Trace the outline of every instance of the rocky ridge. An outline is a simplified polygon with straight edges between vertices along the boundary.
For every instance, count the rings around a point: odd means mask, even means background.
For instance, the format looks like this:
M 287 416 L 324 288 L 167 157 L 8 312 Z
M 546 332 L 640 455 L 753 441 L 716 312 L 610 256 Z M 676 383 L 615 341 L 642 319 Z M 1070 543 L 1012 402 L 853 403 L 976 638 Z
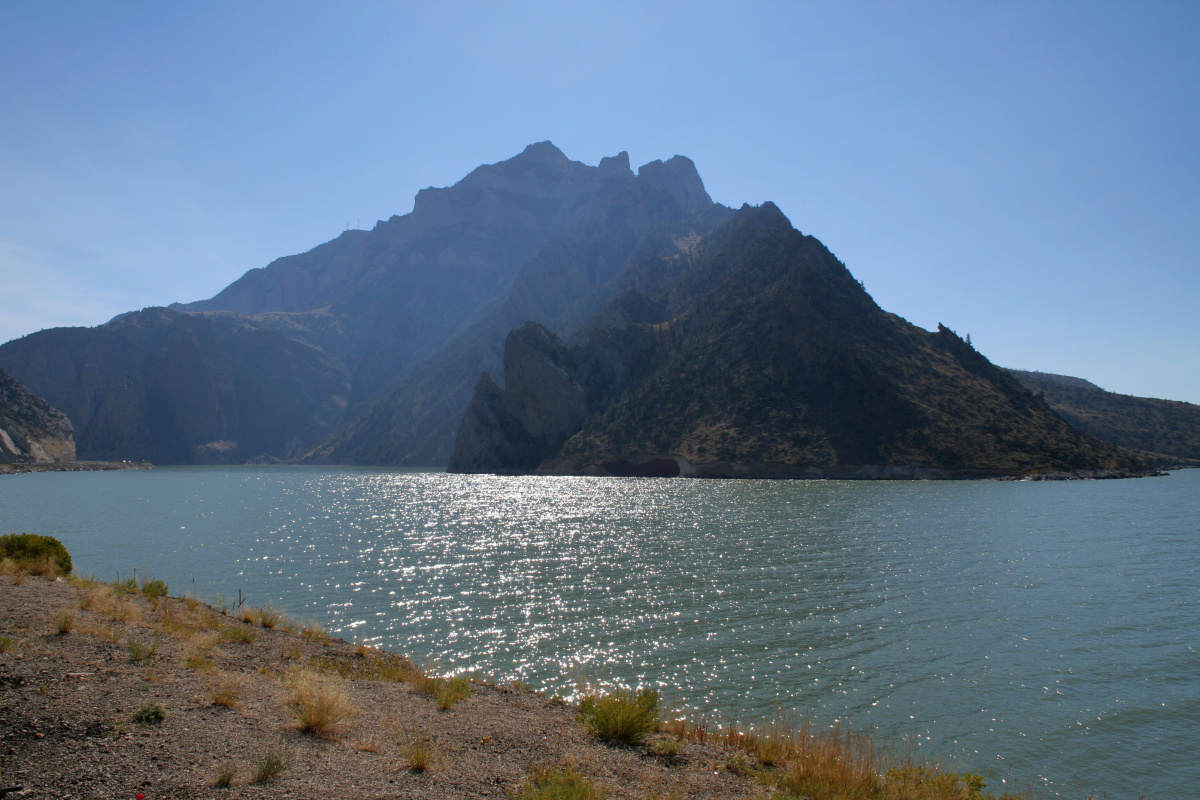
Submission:
M 77 461 L 73 426 L 67 417 L 44 400 L 34 395 L 21 383 L 0 368 L 0 464 L 39 465 L 68 465 Z

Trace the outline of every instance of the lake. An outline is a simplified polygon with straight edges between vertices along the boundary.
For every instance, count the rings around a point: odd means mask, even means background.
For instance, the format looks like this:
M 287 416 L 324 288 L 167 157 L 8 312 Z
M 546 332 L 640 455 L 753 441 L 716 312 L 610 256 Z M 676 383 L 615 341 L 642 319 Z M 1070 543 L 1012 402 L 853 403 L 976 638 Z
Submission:
M 232 467 L 0 476 L 0 531 L 57 535 L 73 554 L 76 572 L 110 580 L 150 570 L 177 594 L 244 596 L 320 622 L 337 635 L 407 653 L 416 661 L 569 695 L 583 682 L 658 687 L 678 709 L 748 722 L 810 714 L 816 723 L 876 728 L 883 739 L 903 737 L 950 766 L 981 773 L 992 790 L 1038 783 L 1047 795 L 1072 797 L 1097 789 L 1111 797 L 1194 798 L 1200 770 L 1200 469 L 1140 480 L 1069 482 L 934 482 L 766 481 L 464 476 L 376 469 L 283 467 Z

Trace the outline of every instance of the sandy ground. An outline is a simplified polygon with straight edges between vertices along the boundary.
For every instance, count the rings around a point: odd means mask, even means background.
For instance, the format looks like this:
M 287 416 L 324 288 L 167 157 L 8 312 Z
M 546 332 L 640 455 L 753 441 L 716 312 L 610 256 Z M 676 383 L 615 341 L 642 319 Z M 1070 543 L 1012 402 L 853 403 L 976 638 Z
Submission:
M 401 656 L 359 649 L 352 643 L 242 622 L 195 601 L 117 594 L 107 586 L 0 576 L 0 783 L 25 785 L 25 797 L 51 798 L 273 798 L 509 798 L 537 767 L 570 767 L 588 776 L 612 798 L 766 798 L 762 785 L 727 770 L 730 755 L 716 746 L 684 743 L 676 757 L 652 755 L 650 745 L 666 736 L 657 733 L 635 748 L 601 745 L 579 722 L 577 710 L 518 687 L 473 684 L 471 695 L 444 712 L 412 682 L 394 679 L 408 664 Z M 288 691 L 303 671 L 342 688 L 354 713 L 324 738 L 299 731 Z M 147 703 L 159 703 L 167 712 L 160 724 L 135 724 L 133 714 Z M 414 743 L 426 743 L 435 756 L 425 772 L 409 768 Z M 258 782 L 255 774 L 269 752 L 286 764 L 274 779 Z M 230 787 L 214 785 L 221 769 L 234 771 Z M 213 703 L 222 690 L 235 698 L 229 706 Z M 69 633 L 57 633 L 60 620 L 72 619 Z M 130 651 L 143 649 L 141 661 Z

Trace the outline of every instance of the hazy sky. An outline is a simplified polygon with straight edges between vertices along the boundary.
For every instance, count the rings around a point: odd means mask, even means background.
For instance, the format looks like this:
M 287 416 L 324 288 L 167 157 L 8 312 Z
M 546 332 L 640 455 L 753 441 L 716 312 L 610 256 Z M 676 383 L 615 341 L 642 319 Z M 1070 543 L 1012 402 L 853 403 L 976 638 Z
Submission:
M 327 241 L 345 228 L 408 212 L 419 188 L 453 184 L 475 166 L 507 158 L 546 138 L 585 164 L 627 149 L 635 165 L 682 153 L 694 159 L 713 199 L 732 206 L 774 200 L 800 230 L 818 237 L 841 258 L 883 307 L 929 329 L 944 322 L 998 364 L 1078 375 L 1114 391 L 1200 402 L 1200 9 L 1196 2 L 565 3 L 0 2 L 0 342 L 53 325 L 96 325 L 125 310 L 209 297 L 247 270 Z

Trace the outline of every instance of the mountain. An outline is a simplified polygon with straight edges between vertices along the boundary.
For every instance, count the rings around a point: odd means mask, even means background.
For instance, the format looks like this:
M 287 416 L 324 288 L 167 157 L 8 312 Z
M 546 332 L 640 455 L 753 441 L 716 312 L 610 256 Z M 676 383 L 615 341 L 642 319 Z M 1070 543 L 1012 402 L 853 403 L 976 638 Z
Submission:
M 421 190 L 410 213 L 377 223 L 371 231 L 350 231 L 305 253 L 285 257 L 249 272 L 209 300 L 127 313 L 98 327 L 49 329 L 0 345 L 0 364 L 74 419 L 81 456 L 91 459 L 141 459 L 162 463 L 226 463 L 307 457 L 313 461 L 443 466 L 452 446 L 456 427 L 478 371 L 498 368 L 506 331 L 528 317 L 547 320 L 607 301 L 606 285 L 635 258 L 684 248 L 731 212 L 711 202 L 691 161 L 680 156 L 647 164 L 634 173 L 625 152 L 590 166 L 573 161 L 545 141 L 508 160 L 479 167 L 450 188 Z
M 817 239 L 797 232 L 773 204 L 746 208 L 687 253 L 651 257 L 634 267 L 624 283 L 643 286 L 620 293 L 572 345 L 535 322 L 510 332 L 505 345 L 503 387 L 488 373 L 480 377 L 458 433 L 449 469 L 456 472 L 615 474 L 727 476 L 810 476 L 880 477 L 1016 475 L 1032 472 L 1139 472 L 1146 468 L 1134 455 L 1074 429 L 1006 371 L 996 367 L 946 327 L 930 333 L 880 309 L 850 273 Z
M 0 464 L 69 464 L 75 462 L 76 456 L 72 425 L 66 416 L 32 393 L 22 384 L 3 370 L 0 370 Z
M 1047 373 L 1009 370 L 1023 385 L 1042 396 L 1057 413 L 1072 424 L 1098 438 L 1128 448 L 1187 459 L 1200 460 L 1200 406 L 1185 402 L 1130 396 L 1106 391 L 1088 381 L 1078 378 Z

